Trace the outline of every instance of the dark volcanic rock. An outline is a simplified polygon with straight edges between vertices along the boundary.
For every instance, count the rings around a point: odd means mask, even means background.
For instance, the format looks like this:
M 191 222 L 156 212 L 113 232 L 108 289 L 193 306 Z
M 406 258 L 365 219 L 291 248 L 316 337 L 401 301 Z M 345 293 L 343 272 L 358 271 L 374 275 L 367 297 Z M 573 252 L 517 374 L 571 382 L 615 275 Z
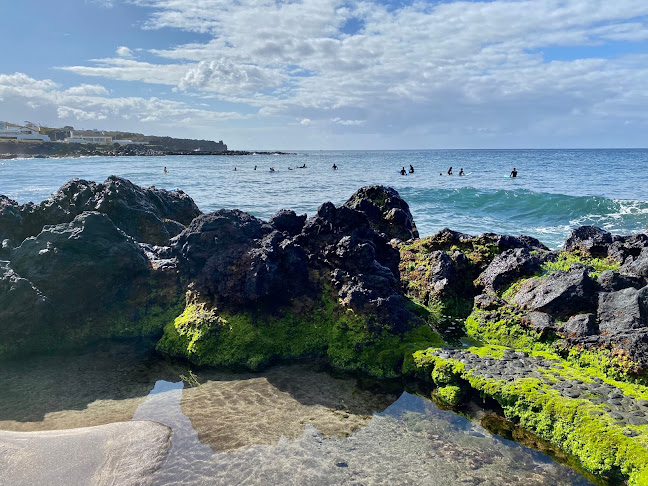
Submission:
M 395 238 L 405 241 L 419 236 L 408 205 L 393 188 L 382 186 L 366 186 L 355 192 L 344 205 L 345 206 L 363 213 L 367 218 L 374 229 L 385 234 L 389 238 Z
M 644 279 L 633 275 L 625 275 L 613 270 L 606 270 L 602 272 L 597 280 L 597 284 L 600 290 L 604 292 L 612 292 L 631 287 L 638 289 L 645 285 Z
M 528 249 L 524 248 L 517 248 L 515 249 L 507 250 L 495 257 L 486 269 L 478 278 L 479 282 L 483 285 L 486 291 L 490 293 L 494 293 L 513 282 L 518 278 L 532 275 L 540 269 L 541 261 L 537 256 L 530 253 Z
M 619 269 L 619 273 L 626 275 L 637 277 L 644 279 L 648 279 L 648 248 L 644 248 L 637 257 L 628 258 Z
M 105 303 L 114 302 L 118 293 L 135 277 L 146 272 L 148 268 L 147 260 L 143 252 L 135 242 L 116 227 L 105 214 L 85 212 L 78 216 L 70 223 L 51 226 L 46 226 L 38 236 L 26 239 L 12 254 L 11 267 L 20 275 L 31 282 L 50 299 L 56 301 L 58 307 L 66 302 L 74 303 L 89 299 L 95 305 L 100 306 Z
M 177 304 L 182 292 L 173 258 L 168 258 L 164 263 L 153 254 L 163 255 L 163 249 L 150 247 L 149 252 L 115 226 L 107 215 L 95 212 L 84 212 L 69 223 L 46 226 L 37 236 L 28 238 L 11 253 L 11 261 L 0 264 L 0 329 L 4 336 L 11 336 L 0 347 L 0 357 L 83 345 L 102 338 L 121 336 L 134 336 L 159 333 L 168 321 L 167 313 Z M 147 257 L 147 253 L 151 253 L 155 265 Z
M 598 327 L 595 314 L 588 313 L 586 314 L 580 314 L 573 316 L 565 323 L 560 327 L 559 331 L 567 337 L 575 337 L 590 336 L 598 333 Z
M 628 257 L 637 257 L 641 253 L 643 249 L 648 248 L 648 235 L 644 234 L 635 234 L 637 235 L 626 236 L 614 235 L 612 244 L 608 247 L 608 256 L 621 263 L 625 262 Z
M 167 244 L 170 237 L 176 235 L 197 216 L 201 213 L 191 198 L 181 191 L 170 192 L 153 188 L 144 189 L 123 178 L 111 176 L 102 184 L 76 179 L 69 181 L 48 199 L 39 204 L 28 203 L 20 205 L 4 196 L 0 197 L 0 240 L 8 237 L 18 244 L 27 237 L 37 235 L 45 225 L 49 225 L 69 222 L 85 211 L 96 211 L 109 215 L 115 224 L 127 234 L 142 242 L 154 244 Z
M 594 226 L 582 226 L 573 230 L 570 236 L 566 241 L 564 247 L 568 251 L 575 251 L 584 256 L 599 257 L 606 257 L 608 254 L 608 248 L 612 242 L 612 235 L 606 231 Z
M 598 303 L 598 314 L 599 326 L 601 333 L 613 334 L 622 331 L 648 327 L 648 286 L 641 289 L 628 288 L 619 291 L 599 294 Z
M 543 335 L 555 330 L 555 319 L 549 314 L 542 312 L 537 312 L 533 311 L 526 314 L 521 317 L 522 324 L 533 329 L 535 331 Z
M 593 311 L 595 306 L 594 289 L 594 281 L 589 277 L 587 268 L 573 268 L 568 271 L 558 271 L 545 277 L 530 279 L 524 282 L 512 301 L 525 309 L 549 313 L 558 318 L 566 318 L 577 312 L 588 312 Z
M 288 233 L 290 236 L 294 236 L 300 233 L 308 216 L 306 214 L 298 216 L 294 211 L 282 209 L 276 214 L 270 218 L 269 223 L 279 231 Z
M 493 310 L 501 307 L 506 304 L 505 300 L 495 295 L 491 294 L 480 294 L 474 298 L 474 306 L 479 309 L 486 310 Z

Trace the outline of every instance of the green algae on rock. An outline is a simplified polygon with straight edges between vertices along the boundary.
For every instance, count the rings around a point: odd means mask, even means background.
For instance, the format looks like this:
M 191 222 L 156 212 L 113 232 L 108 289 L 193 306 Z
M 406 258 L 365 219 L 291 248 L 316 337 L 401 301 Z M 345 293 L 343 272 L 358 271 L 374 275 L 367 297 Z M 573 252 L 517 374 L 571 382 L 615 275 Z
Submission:
M 509 348 L 486 346 L 463 351 L 431 349 L 414 353 L 416 363 L 432 380 L 441 378 L 440 384 L 455 380 L 456 386 L 470 387 L 480 392 L 482 396 L 495 399 L 502 407 L 507 418 L 516 422 L 578 458 L 585 468 L 602 477 L 626 478 L 631 485 L 643 485 L 648 483 L 648 435 L 645 420 L 631 420 L 636 416 L 647 413 L 643 410 L 648 404 L 648 389 L 642 386 L 619 383 L 585 374 L 558 357 L 536 352 L 527 358 L 524 352 L 518 358 L 534 363 L 533 370 L 521 374 L 515 371 L 499 372 L 490 370 L 505 369 L 497 362 L 512 356 Z M 610 394 L 625 396 L 634 403 L 637 415 L 627 414 L 630 423 L 618 421 L 616 413 L 587 391 L 569 393 L 572 382 L 586 390 L 596 390 L 599 386 L 619 390 Z M 565 385 L 555 385 L 565 378 L 569 380 Z
M 172 356 L 183 357 L 199 365 L 213 365 L 238 366 L 254 370 L 259 370 L 274 360 L 325 357 L 334 368 L 347 371 L 357 371 L 381 378 L 392 378 L 414 370 L 412 352 L 432 346 L 441 346 L 445 344 L 439 335 L 431 330 L 427 324 L 423 324 L 400 335 L 395 334 L 336 302 L 329 291 L 325 289 L 321 298 L 306 305 L 301 301 L 299 308 L 286 306 L 270 314 L 263 313 L 219 311 L 203 302 L 192 301 L 193 296 L 188 296 L 188 303 L 183 313 L 165 327 L 164 333 L 157 346 L 158 351 Z

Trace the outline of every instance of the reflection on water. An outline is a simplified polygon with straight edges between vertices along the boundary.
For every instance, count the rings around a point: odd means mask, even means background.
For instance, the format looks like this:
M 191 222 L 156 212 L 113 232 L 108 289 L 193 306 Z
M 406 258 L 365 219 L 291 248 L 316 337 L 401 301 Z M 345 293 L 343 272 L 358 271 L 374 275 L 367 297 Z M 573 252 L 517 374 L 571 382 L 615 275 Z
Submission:
M 485 429 L 454 413 L 440 410 L 430 401 L 404 392 L 399 396 L 361 389 L 354 379 L 341 379 L 305 366 L 279 366 L 262 373 L 237 374 L 210 370 L 195 371 L 200 386 L 186 387 L 179 377 L 190 374 L 185 366 L 166 362 L 132 344 L 103 345 L 83 355 L 42 357 L 0 364 L 0 430 L 40 430 L 79 427 L 133 419 L 158 421 L 173 428 L 172 445 L 163 467 L 154 475 L 154 484 L 364 484 L 489 485 L 501 484 L 540 485 L 574 485 L 589 484 L 582 476 L 535 451 L 490 434 Z

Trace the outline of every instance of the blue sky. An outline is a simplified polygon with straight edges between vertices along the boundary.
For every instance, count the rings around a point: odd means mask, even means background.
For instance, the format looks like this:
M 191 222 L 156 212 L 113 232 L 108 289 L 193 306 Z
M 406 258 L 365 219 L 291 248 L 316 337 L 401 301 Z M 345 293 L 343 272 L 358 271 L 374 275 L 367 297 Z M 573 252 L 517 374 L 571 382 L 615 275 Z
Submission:
M 646 147 L 648 129 L 648 3 L 644 0 L 503 0 L 454 2 L 338 0 L 74 0 L 62 1 L 0 2 L 0 43 L 4 46 L 0 71 L 0 120 L 15 122 L 29 120 L 43 125 L 126 130 L 158 135 L 224 140 L 232 149 L 371 149 L 569 147 Z

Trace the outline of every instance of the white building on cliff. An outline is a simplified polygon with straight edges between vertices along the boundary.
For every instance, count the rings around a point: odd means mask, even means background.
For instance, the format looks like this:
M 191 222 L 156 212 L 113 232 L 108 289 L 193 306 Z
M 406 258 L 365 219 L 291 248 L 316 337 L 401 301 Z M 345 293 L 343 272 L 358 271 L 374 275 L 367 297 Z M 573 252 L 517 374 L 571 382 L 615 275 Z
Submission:
M 25 122 L 25 126 L 8 126 L 6 122 L 0 122 L 0 140 L 14 139 L 17 140 L 27 140 L 50 141 L 49 136 L 40 134 L 40 128 L 30 122 Z

